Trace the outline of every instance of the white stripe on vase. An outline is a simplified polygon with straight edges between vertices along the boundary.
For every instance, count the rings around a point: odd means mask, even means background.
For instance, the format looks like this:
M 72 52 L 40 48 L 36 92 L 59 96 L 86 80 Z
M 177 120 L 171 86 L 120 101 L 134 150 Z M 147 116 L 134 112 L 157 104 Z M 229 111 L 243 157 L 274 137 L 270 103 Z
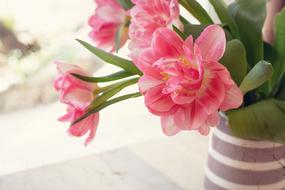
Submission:
M 278 169 L 282 169 L 285 164 L 285 159 L 281 159 L 276 161 L 270 162 L 259 162 L 255 163 L 251 162 L 245 162 L 232 159 L 221 154 L 212 148 L 212 146 L 210 146 L 209 149 L 209 154 L 215 159 L 221 163 L 227 166 L 233 167 L 234 168 L 247 170 L 258 171 L 268 171 Z
M 207 167 L 206 170 L 206 175 L 208 179 L 209 180 L 213 183 L 223 188 L 230 190 L 269 190 L 280 190 L 284 189 L 285 185 L 285 180 L 275 183 L 267 185 L 262 185 L 258 186 L 254 185 L 247 185 L 237 184 L 226 180 L 222 178 L 221 178 L 215 174 Z
M 248 148 L 263 148 L 261 149 L 267 148 L 271 148 L 284 146 L 284 144 L 268 142 L 264 141 L 256 141 L 241 139 L 227 134 L 217 128 L 215 128 L 214 133 L 216 136 L 222 140 L 234 145 L 243 147 Z

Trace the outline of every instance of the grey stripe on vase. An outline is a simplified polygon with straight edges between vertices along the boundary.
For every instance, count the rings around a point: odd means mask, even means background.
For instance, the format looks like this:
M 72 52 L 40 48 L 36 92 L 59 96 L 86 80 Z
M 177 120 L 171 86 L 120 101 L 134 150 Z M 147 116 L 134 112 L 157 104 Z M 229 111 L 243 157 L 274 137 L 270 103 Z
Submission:
M 285 145 L 271 142 L 261 141 L 252 141 L 238 138 L 233 136 L 227 126 L 228 124 L 226 117 L 221 117 L 221 123 L 214 131 L 209 148 L 209 153 L 204 186 L 206 190 L 257 190 L 255 189 L 264 190 L 280 190 L 285 189 Z

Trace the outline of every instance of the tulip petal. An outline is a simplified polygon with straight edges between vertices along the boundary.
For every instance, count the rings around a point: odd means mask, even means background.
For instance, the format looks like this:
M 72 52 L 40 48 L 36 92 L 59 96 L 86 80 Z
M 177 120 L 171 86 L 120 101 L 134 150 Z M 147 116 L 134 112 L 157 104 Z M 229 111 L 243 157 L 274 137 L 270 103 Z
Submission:
M 185 109 L 181 108 L 177 110 L 174 115 L 174 121 L 177 127 L 181 129 L 182 130 L 187 130 L 189 128 L 190 124 L 190 119 L 189 115 L 190 115 L 189 111 L 191 110 L 187 109 Z
M 198 38 L 195 43 L 197 44 L 199 48 L 201 53 L 204 60 L 208 60 L 217 61 L 223 56 L 225 49 L 226 45 L 226 41 L 225 34 L 223 30 L 220 26 L 216 25 L 211 25 L 207 27 L 206 27 L 199 37 Z
M 91 102 L 93 99 L 93 94 L 91 93 L 89 89 L 84 89 L 73 87 L 73 88 L 71 87 L 64 92 L 61 97 L 61 102 L 65 103 L 69 105 L 71 105 L 75 108 L 79 108 L 82 109 L 86 108 Z
M 167 28 L 161 28 L 157 30 L 156 30 L 154 34 L 153 35 L 153 39 L 151 45 L 151 46 L 155 52 L 162 56 L 178 56 L 182 54 L 183 52 L 183 42 L 181 38 L 173 31 Z
M 201 106 L 196 100 L 194 104 L 193 102 L 189 108 L 189 111 L 190 115 L 189 115 L 191 123 L 190 121 L 189 131 L 190 130 L 192 130 L 197 129 L 203 125 L 204 125 L 206 120 L 207 120 L 208 115 L 204 107 L 205 106 Z
M 238 86 L 234 84 L 227 89 L 226 90 L 225 98 L 220 108 L 223 111 L 228 111 L 226 110 L 237 108 L 242 104 L 243 100 L 243 95 L 241 91 Z
M 204 126 L 201 126 L 198 130 L 200 134 L 205 136 L 209 134 L 210 130 L 210 127 L 206 125 L 202 125 Z
M 143 94 L 144 93 L 148 90 L 165 82 L 161 80 L 159 80 L 157 79 L 147 75 L 145 75 L 143 76 L 139 79 L 139 82 L 140 90 Z
M 96 114 L 93 114 L 92 122 L 94 127 L 91 127 L 90 130 L 89 136 L 87 138 L 85 142 L 85 146 L 89 145 L 91 143 L 95 136 L 97 129 L 97 127 L 99 123 L 99 113 L 94 113 Z
M 218 110 L 224 99 L 225 95 L 225 88 L 223 84 L 219 79 L 219 78 L 216 77 L 212 79 L 211 80 L 205 90 L 201 97 L 196 100 L 204 107 L 208 114 L 212 114 L 214 112 Z
M 161 119 L 161 124 L 163 132 L 168 136 L 172 136 L 178 133 L 179 131 L 180 133 L 180 129 L 176 126 L 174 121 L 174 117 L 170 115 L 171 116 L 162 116 Z
M 220 117 L 218 111 L 217 111 L 212 114 L 208 116 L 206 123 L 207 126 L 211 126 L 214 127 L 218 125 L 220 121 Z

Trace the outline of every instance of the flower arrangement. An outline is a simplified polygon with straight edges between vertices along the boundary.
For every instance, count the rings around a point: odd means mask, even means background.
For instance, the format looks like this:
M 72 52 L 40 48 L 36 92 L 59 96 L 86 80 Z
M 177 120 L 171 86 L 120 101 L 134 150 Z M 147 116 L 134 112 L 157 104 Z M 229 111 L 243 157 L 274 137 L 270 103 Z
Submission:
M 228 6 L 221 0 L 209 0 L 220 20 L 219 24 L 215 23 L 202 6 L 194 0 L 96 0 L 97 8 L 88 21 L 92 29 L 89 35 L 94 42 L 95 46 L 83 41 L 78 40 L 84 47 L 104 61 L 119 68 L 118 72 L 96 77 L 76 66 L 61 62 L 56 62 L 59 75 L 56 79 L 54 85 L 56 89 L 60 94 L 60 101 L 67 105 L 67 114 L 58 120 L 63 121 L 69 121 L 71 125 L 68 131 L 72 136 L 82 136 L 89 133 L 85 144 L 89 144 L 95 135 L 99 120 L 99 112 L 110 105 L 132 98 L 143 96 L 146 106 L 150 113 L 160 117 L 163 132 L 167 135 L 174 135 L 183 130 L 195 130 L 203 135 L 207 135 L 212 127 L 217 126 L 220 120 L 219 111 L 223 112 L 227 115 L 231 129 L 235 135 L 243 138 L 269 140 L 285 143 L 285 10 L 282 6 L 283 0 L 278 0 L 270 7 L 275 11 L 266 11 L 267 0 L 236 0 Z M 200 24 L 191 23 L 179 13 L 182 6 L 198 20 Z M 129 60 L 115 55 L 127 41 L 130 51 Z M 139 84 L 139 91 L 121 96 L 116 95 L 123 90 L 133 84 Z

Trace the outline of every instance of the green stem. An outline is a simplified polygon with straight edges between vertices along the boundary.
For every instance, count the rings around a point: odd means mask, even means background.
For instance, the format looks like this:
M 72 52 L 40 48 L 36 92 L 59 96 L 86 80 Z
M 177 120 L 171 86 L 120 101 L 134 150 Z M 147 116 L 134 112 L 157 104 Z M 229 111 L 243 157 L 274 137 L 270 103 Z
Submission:
M 85 76 L 74 73 L 72 73 L 72 75 L 81 80 L 88 82 L 95 83 L 104 82 L 108 82 L 121 79 L 135 75 L 126 71 L 123 70 L 106 76 L 98 77 L 93 77 Z
M 115 95 L 125 88 L 133 84 L 137 83 L 139 78 L 137 77 L 135 78 L 134 78 L 117 83 L 114 84 L 109 86 L 110 87 L 105 87 L 105 89 L 106 91 L 101 95 L 95 98 L 94 100 L 89 107 L 91 107 L 87 110 L 93 109 L 99 105 L 107 101 L 107 100 Z
M 86 42 L 78 39 L 76 40 L 81 44 L 87 49 L 95 55 L 107 63 L 114 65 L 123 69 L 126 71 L 136 75 L 142 75 L 142 73 L 132 62 L 132 61 L 125 59 L 107 52 L 103 50 L 93 46 Z
M 94 113 L 98 112 L 107 107 L 113 104 L 126 100 L 131 98 L 135 98 L 141 96 L 141 93 L 140 92 L 136 92 L 136 93 L 127 94 L 110 100 L 99 105 L 95 108 L 87 112 L 82 116 L 72 123 L 71 126 L 81 121 L 89 116 Z

